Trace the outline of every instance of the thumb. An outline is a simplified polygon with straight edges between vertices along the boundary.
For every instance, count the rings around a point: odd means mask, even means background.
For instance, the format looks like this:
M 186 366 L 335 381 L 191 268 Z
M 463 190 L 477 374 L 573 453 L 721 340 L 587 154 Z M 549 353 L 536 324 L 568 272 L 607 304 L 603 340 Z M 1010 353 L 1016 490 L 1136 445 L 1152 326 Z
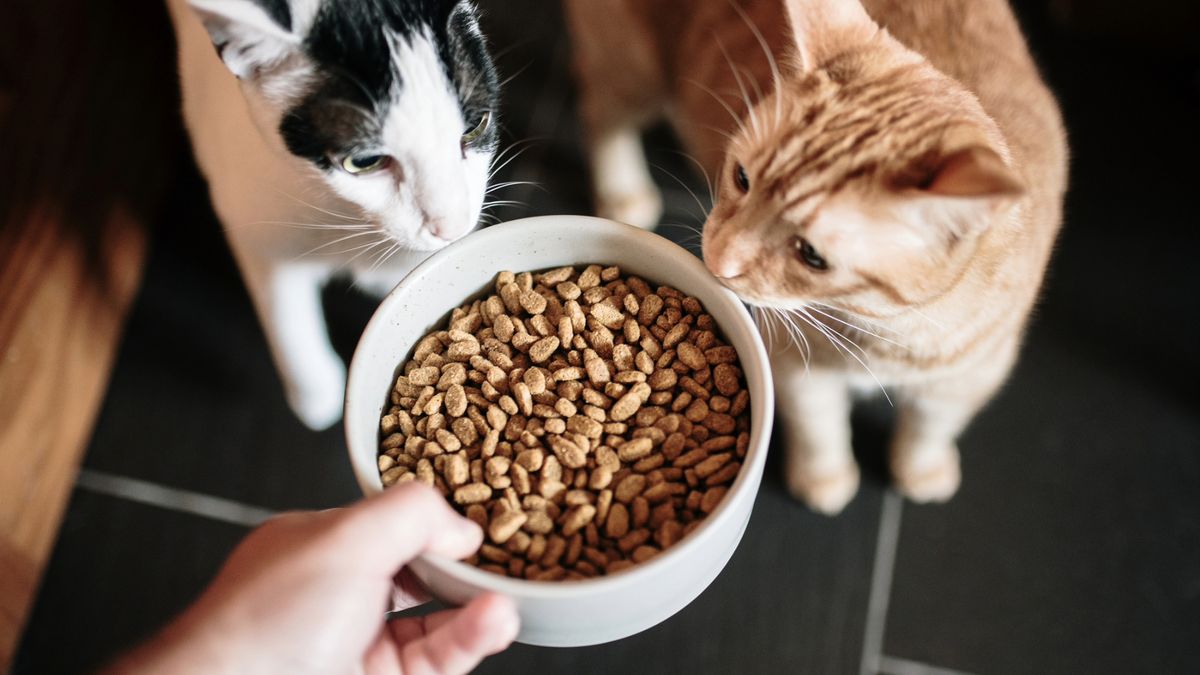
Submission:
M 492 594 L 485 594 L 474 599 L 462 608 L 440 612 L 423 618 L 424 636 L 406 641 L 406 631 L 394 623 L 389 625 L 395 639 L 403 645 L 400 649 L 401 671 L 407 673 L 435 673 L 439 675 L 461 675 L 469 672 L 486 656 L 502 651 L 515 639 L 519 629 L 519 618 L 514 604 L 507 598 Z
M 476 550 L 482 542 L 483 532 L 474 522 L 456 513 L 442 496 L 429 486 L 414 481 L 391 488 L 345 509 L 339 529 L 359 561 L 378 568 L 390 577 L 398 569 L 422 553 L 431 553 L 457 559 L 468 556 Z

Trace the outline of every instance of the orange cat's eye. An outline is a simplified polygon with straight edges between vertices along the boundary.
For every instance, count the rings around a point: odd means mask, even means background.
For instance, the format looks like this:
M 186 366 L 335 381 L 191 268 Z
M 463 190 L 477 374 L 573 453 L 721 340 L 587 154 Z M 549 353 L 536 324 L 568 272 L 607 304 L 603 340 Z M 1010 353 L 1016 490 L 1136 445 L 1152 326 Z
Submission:
M 741 164 L 736 164 L 733 177 L 735 183 L 741 192 L 745 193 L 749 191 L 750 185 L 749 178 L 744 168 Z
M 792 245 L 797 259 L 812 269 L 819 271 L 824 271 L 828 269 L 828 263 L 816 250 L 808 240 L 802 237 L 792 237 Z

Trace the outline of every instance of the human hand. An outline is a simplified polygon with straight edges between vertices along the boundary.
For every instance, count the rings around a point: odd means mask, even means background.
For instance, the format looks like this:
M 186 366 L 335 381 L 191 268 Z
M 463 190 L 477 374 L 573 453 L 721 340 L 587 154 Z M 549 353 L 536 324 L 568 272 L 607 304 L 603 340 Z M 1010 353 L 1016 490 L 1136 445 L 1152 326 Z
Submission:
M 109 672 L 202 673 L 390 673 L 455 674 L 468 672 L 484 657 L 508 647 L 518 631 L 518 618 L 511 600 L 497 595 L 483 595 L 461 608 L 419 617 L 388 620 L 384 612 L 424 602 L 403 566 L 419 554 L 429 552 L 459 559 L 475 551 L 483 539 L 479 526 L 455 513 L 434 490 L 412 481 L 347 508 L 318 512 L 289 513 L 272 519 L 246 537 L 202 596 L 154 640 L 119 661 Z

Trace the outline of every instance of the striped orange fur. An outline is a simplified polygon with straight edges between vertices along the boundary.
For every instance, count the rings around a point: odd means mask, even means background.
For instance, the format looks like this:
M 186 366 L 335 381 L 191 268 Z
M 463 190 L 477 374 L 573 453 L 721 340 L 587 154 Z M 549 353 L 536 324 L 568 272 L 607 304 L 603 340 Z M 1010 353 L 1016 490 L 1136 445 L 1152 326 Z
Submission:
M 898 405 L 897 427 L 889 454 L 893 475 L 901 491 L 919 501 L 945 500 L 957 490 L 960 476 L 956 437 L 1002 384 L 1012 367 L 1058 231 L 1066 182 L 1067 148 L 1057 105 L 1039 76 L 1006 0 L 567 0 L 583 120 L 591 155 L 598 210 L 646 226 L 658 217 L 659 201 L 639 150 L 638 131 L 664 114 L 713 183 L 716 201 L 703 230 L 705 263 L 726 285 L 762 311 L 765 332 L 778 340 L 773 353 L 781 426 L 788 447 L 787 480 L 792 492 L 818 510 L 837 513 L 857 491 L 858 473 L 851 451 L 848 418 L 852 391 L 886 386 Z

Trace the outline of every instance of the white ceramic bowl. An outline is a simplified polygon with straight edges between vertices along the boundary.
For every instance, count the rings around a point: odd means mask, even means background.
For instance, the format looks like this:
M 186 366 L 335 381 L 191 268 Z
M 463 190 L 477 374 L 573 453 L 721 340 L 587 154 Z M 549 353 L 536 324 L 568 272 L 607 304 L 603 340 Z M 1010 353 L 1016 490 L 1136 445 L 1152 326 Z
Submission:
M 502 577 L 454 560 L 425 555 L 410 567 L 438 600 L 457 605 L 489 590 L 515 599 L 522 621 L 519 642 L 551 646 L 578 646 L 612 641 L 642 631 L 673 615 L 701 593 L 726 564 L 744 533 L 762 476 L 773 415 L 773 390 L 765 350 L 748 312 L 734 294 L 720 285 L 697 258 L 668 240 L 647 231 L 603 219 L 575 216 L 548 216 L 514 221 L 477 232 L 443 249 L 413 270 L 382 302 L 360 339 L 350 368 L 345 406 L 345 427 L 351 463 L 360 486 L 367 495 L 382 490 L 376 463 L 380 418 L 399 366 L 409 355 L 416 341 L 443 322 L 453 308 L 491 287 L 497 271 L 527 271 L 587 263 L 619 264 L 623 271 L 671 286 L 699 298 L 739 354 L 751 397 L 751 440 L 742 470 L 718 508 L 689 536 L 649 561 L 609 577 L 569 582 L 538 582 Z

